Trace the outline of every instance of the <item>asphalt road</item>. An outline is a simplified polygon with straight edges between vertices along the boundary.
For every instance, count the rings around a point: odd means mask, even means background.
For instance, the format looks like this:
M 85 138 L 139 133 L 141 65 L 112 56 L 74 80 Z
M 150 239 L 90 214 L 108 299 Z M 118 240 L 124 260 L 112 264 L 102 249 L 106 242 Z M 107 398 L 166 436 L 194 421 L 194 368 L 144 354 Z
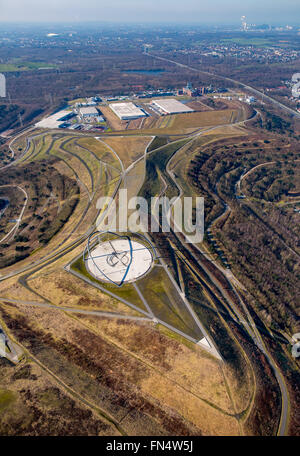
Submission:
M 280 371 L 271 356 L 267 351 L 263 341 L 255 325 L 250 316 L 248 316 L 250 325 L 243 319 L 247 326 L 247 332 L 252 334 L 253 340 L 265 355 L 273 368 L 276 377 L 281 390 L 282 400 L 282 408 L 280 425 L 278 431 L 278 435 L 284 435 L 287 429 L 288 413 L 288 392 L 283 378 Z M 34 272 L 56 260 L 72 250 L 83 242 L 93 229 L 92 225 L 81 237 L 69 245 L 41 260 L 35 263 L 22 268 L 14 273 L 12 273 L 5 277 L 1 277 L 0 280 L 25 272 L 26 270 Z M 119 158 L 122 167 L 122 171 L 119 183 L 116 187 L 113 197 L 117 195 L 118 190 L 123 179 L 127 172 L 135 166 L 140 160 L 144 159 L 144 155 L 137 160 L 125 171 L 123 165 Z M 162 57 L 158 57 L 148 53 L 152 57 L 167 61 L 179 66 L 184 67 L 196 72 L 205 73 L 211 76 L 216 76 L 216 75 L 196 69 Z M 285 106 L 273 99 L 264 95 L 270 102 L 300 118 L 300 114 Z M 221 77 L 222 79 L 231 81 L 259 95 L 263 94 L 249 86 L 229 78 Z M 173 180 L 179 191 L 180 194 L 182 191 L 171 171 L 168 176 Z M 224 296 L 228 299 L 228 294 L 226 290 L 220 289 L 220 284 L 212 277 L 218 287 Z M 228 300 L 242 323 L 242 318 L 239 314 L 231 299 Z M 190 136 L 191 140 L 202 134 L 204 131 L 199 131 Z M 178 287 L 178 291 L 187 305 L 190 305 L 186 301 L 185 297 Z M 205 131 L 213 130 L 225 125 L 218 125 Z M 147 319 L 153 315 L 144 312 Z M 104 218 L 105 214 L 101 214 L 99 222 Z M 159 320 L 155 322 L 160 322 L 166 326 L 169 326 L 164 322 Z M 169 276 L 170 274 L 167 267 L 163 265 Z M 65 311 L 71 311 L 71 309 L 64 308 Z M 132 307 L 132 303 L 125 303 Z M 230 278 L 226 277 L 228 281 L 231 282 Z M 244 121 L 236 123 L 244 124 Z M 11 166 L 16 162 L 12 162 L 9 166 Z M 234 284 L 231 283 L 233 288 L 235 289 Z M 186 333 L 181 335 L 187 337 Z M 142 309 L 135 309 L 140 312 Z M 175 330 L 171 326 L 170 329 Z M 24 279 L 26 283 L 26 276 Z M 201 329 L 203 329 L 201 324 Z
M 172 63 L 177 66 L 181 67 L 186 68 L 192 71 L 205 74 L 211 76 L 227 81 L 232 82 L 236 84 L 257 96 L 262 97 L 267 100 L 276 107 L 277 107 L 291 114 L 300 119 L 300 113 L 274 99 L 269 96 L 250 86 L 234 79 L 217 74 L 201 70 L 190 66 L 185 64 L 182 64 L 173 60 L 158 56 L 148 53 L 143 54 L 154 58 Z
M 281 417 L 277 435 L 281 436 L 286 435 L 288 427 L 288 421 L 289 399 L 287 387 L 280 370 L 270 354 L 267 350 L 260 334 L 249 312 L 245 305 L 243 305 L 245 312 L 246 310 L 249 323 L 245 320 L 228 294 L 226 289 L 217 281 L 202 263 L 201 266 L 215 284 L 227 302 L 229 302 L 236 315 L 237 315 L 240 322 L 245 328 L 249 335 L 252 337 L 253 341 L 257 346 L 265 355 L 272 367 L 280 388 L 282 400 Z M 238 296 L 241 302 L 244 303 L 238 292 L 235 286 L 238 282 L 236 278 L 229 275 L 217 265 L 213 262 L 208 254 L 205 254 L 205 257 L 224 274 L 225 278 L 229 281 L 233 289 Z M 176 180 L 174 174 L 167 165 L 166 170 L 170 178 L 171 178 L 178 189 L 179 193 L 179 198 L 182 194 L 182 189 Z M 176 64 L 178 64 L 170 60 L 158 57 L 160 59 L 169 61 Z M 195 247 L 203 254 L 203 252 L 196 245 Z M 198 136 L 204 132 L 200 132 L 194 136 Z M 188 67 L 185 65 L 179 64 L 177 65 Z M 197 257 L 195 261 L 200 261 Z M 280 103 L 276 102 L 276 104 L 281 105 Z M 219 128 L 217 127 L 213 127 L 212 129 Z M 226 210 L 228 210 L 228 206 L 226 206 Z M 157 57 L 155 56 L 151 55 L 153 57 Z M 241 284 L 243 288 L 245 287 Z

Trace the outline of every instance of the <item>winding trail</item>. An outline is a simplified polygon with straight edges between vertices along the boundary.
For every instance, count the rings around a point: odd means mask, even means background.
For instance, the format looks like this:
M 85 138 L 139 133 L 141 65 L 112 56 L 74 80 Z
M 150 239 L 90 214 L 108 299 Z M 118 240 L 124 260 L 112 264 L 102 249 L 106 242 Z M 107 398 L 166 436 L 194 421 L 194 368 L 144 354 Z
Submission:
M 258 96 L 263 97 L 276 107 L 279 108 L 300 119 L 300 113 L 270 97 L 270 96 L 266 95 L 253 87 L 231 78 L 210 72 L 198 69 L 185 64 L 180 63 L 170 59 L 153 54 L 148 52 L 148 53 L 144 52 L 143 54 L 159 60 L 166 61 L 180 67 L 189 69 L 189 70 L 194 72 L 201 73 L 221 79 L 235 84 L 253 93 Z
M 288 427 L 289 405 L 289 396 L 287 387 L 283 376 L 272 356 L 268 351 L 252 317 L 239 293 L 238 288 L 246 289 L 233 274 L 228 272 L 223 268 L 211 259 L 211 257 L 207 252 L 203 252 L 198 246 L 191 241 L 191 244 L 198 250 L 200 254 L 205 256 L 206 259 L 223 274 L 225 279 L 229 282 L 230 286 L 239 300 L 247 316 L 248 321 L 246 321 L 224 287 L 212 274 L 198 256 L 196 257 L 189 248 L 189 251 L 196 261 L 199 262 L 202 268 L 219 290 L 224 298 L 230 305 L 238 319 L 252 339 L 255 344 L 266 357 L 271 365 L 281 391 L 282 402 L 281 409 L 281 417 L 277 435 L 282 436 L 287 434 Z M 167 165 L 166 171 L 178 189 L 179 194 L 178 198 L 183 194 L 183 190 L 172 172 Z M 225 212 L 230 211 L 230 207 L 226 203 Z M 172 158 L 182 149 L 180 149 L 170 158 Z M 176 236 L 179 241 L 182 242 L 179 236 Z M 218 218 L 224 216 L 224 212 Z M 185 237 L 189 240 L 189 235 Z
M 25 196 L 24 203 L 20 214 L 15 224 L 9 232 L 0 240 L 0 244 L 8 240 L 12 237 L 12 239 L 15 235 L 19 227 L 23 217 L 28 201 L 28 195 L 26 191 L 21 187 L 17 185 L 12 185 L 8 184 L 6 185 L 0 186 L 0 188 L 7 187 L 15 187 L 22 191 Z
M 255 324 L 238 291 L 237 285 L 238 281 L 211 259 L 210 255 L 202 250 L 196 245 L 192 244 L 196 250 L 221 271 L 240 301 L 247 315 L 248 322 L 244 318 L 224 287 L 214 276 L 212 272 L 201 262 L 201 267 L 212 281 L 231 308 L 239 322 L 243 325 L 253 341 L 265 355 L 273 369 L 281 391 L 282 401 L 281 419 L 278 431 L 278 435 L 283 435 L 287 432 L 288 416 L 288 394 L 285 382 L 278 367 L 269 353 Z M 22 278 L 22 284 L 26 287 L 28 277 L 34 273 L 51 264 L 83 243 L 94 229 L 97 220 L 98 227 L 107 215 L 106 210 L 103 214 L 97 213 L 94 223 L 76 240 L 69 244 L 39 260 L 12 272 L 5 276 L 0 277 L 0 281 L 28 272 Z M 127 316 L 123 316 L 113 313 L 65 307 L 59 307 L 46 302 L 27 301 L 29 305 L 58 309 L 66 312 L 77 313 L 84 313 L 91 315 L 106 316 L 120 318 L 131 318 Z M 150 142 L 145 149 L 144 154 L 135 161 L 125 170 L 122 162 L 117 153 L 108 146 L 111 152 L 115 154 L 121 164 L 121 173 L 113 194 L 113 200 L 115 199 L 126 174 L 148 155 L 163 149 L 166 145 L 147 153 Z M 214 348 L 213 344 L 192 309 L 184 294 L 180 289 L 167 267 L 162 260 L 162 264 L 175 287 L 193 316 L 197 324 Z M 236 125 L 245 125 L 246 119 L 235 123 L 220 125 L 197 131 L 188 136 L 191 142 L 203 134 L 221 127 Z M 170 62 L 181 67 L 185 67 L 193 71 L 207 74 L 211 76 L 217 76 L 162 57 L 157 56 L 147 53 L 152 57 Z M 167 174 L 178 190 L 179 194 L 178 198 L 182 195 L 183 191 L 174 174 L 169 168 L 169 161 L 166 167 Z M 154 321 L 153 315 L 136 307 L 137 311 L 143 313 L 145 317 L 130 317 L 136 319 Z M 269 97 L 265 96 L 273 103 L 292 113 L 300 118 L 300 114 L 285 106 Z M 229 78 L 221 77 L 222 79 L 234 82 L 251 91 L 260 94 L 256 89 Z M 165 179 L 161 176 L 164 185 L 161 194 L 166 192 L 168 185 Z M 49 371 L 39 360 L 34 359 L 40 366 Z M 1 296 L 1 301 L 15 302 Z M 22 157 L 22 159 L 29 149 L 30 140 Z M 51 372 L 48 373 L 55 376 L 56 380 L 62 384 L 61 380 Z M 189 250 L 197 261 L 201 261 L 194 253 Z M 20 158 L 6 166 L 11 166 L 17 163 Z M 119 299 L 132 307 L 132 304 L 118 298 Z M 19 220 L 21 220 L 25 209 L 25 205 Z M 167 323 L 156 320 L 164 325 L 168 327 Z M 73 396 L 79 396 L 76 392 L 72 391 Z M 64 384 L 65 389 L 71 390 L 68 386 Z M 101 289 L 106 293 L 111 294 L 105 289 Z M 119 428 L 120 432 L 124 434 L 124 430 Z M 116 428 L 119 424 L 114 421 Z M 180 148 L 171 158 L 179 152 Z M 102 142 L 101 138 L 95 138 Z M 171 143 L 174 144 L 183 139 Z M 109 417 L 110 422 L 114 419 Z M 75 273 L 79 278 L 81 275 Z M 94 287 L 96 283 L 91 283 Z M 187 335 L 182 333 L 187 339 Z M 195 342 L 193 338 L 189 339 Z

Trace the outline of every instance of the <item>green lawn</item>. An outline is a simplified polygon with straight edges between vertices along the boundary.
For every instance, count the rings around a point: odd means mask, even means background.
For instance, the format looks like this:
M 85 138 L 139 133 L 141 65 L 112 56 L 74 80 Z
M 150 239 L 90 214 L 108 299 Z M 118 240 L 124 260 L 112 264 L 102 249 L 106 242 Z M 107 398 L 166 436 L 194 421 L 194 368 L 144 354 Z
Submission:
M 202 338 L 202 333 L 196 324 L 192 316 L 182 300 L 167 274 L 163 268 L 159 266 L 155 266 L 145 277 L 137 281 L 137 285 L 148 303 L 155 317 L 181 331 L 193 338 L 198 339 Z
M 47 68 L 52 69 L 57 67 L 56 65 L 47 63 L 45 62 L 11 62 L 13 63 L 0 64 L 0 71 L 3 72 L 25 71 L 33 70 L 37 70 L 41 68 L 45 69 Z
M 134 287 L 131 283 L 123 284 L 123 286 L 119 287 L 113 284 L 104 282 L 105 281 L 99 281 L 88 272 L 86 268 L 82 257 L 79 257 L 71 266 L 71 271 L 72 269 L 83 276 L 83 280 L 85 277 L 96 284 L 100 286 L 104 289 L 114 294 L 117 299 L 119 297 L 129 302 L 143 310 L 147 311 L 143 303 Z
M 0 389 L 0 411 L 1 411 L 5 409 L 12 403 L 16 400 L 15 394 L 11 391 L 10 390 L 6 390 Z
M 252 38 L 244 38 L 232 37 L 234 38 L 229 38 L 223 39 L 220 41 L 227 43 L 235 43 L 244 46 L 253 45 L 251 46 L 269 47 L 274 45 L 274 43 L 272 40 L 265 38 L 260 38 L 256 37 Z

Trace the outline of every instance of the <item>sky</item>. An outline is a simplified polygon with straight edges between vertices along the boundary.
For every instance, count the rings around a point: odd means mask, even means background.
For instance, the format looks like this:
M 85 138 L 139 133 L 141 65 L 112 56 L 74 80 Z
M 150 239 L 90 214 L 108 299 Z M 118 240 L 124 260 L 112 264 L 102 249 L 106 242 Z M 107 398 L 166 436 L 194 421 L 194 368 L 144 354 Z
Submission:
M 247 22 L 259 24 L 265 23 L 272 24 L 283 24 L 300 25 L 300 0 L 294 0 L 44 0 L 0 0 L 0 22 L 83 22 L 87 21 L 112 22 L 166 22 L 210 24 L 238 24 L 242 15 L 247 15 Z

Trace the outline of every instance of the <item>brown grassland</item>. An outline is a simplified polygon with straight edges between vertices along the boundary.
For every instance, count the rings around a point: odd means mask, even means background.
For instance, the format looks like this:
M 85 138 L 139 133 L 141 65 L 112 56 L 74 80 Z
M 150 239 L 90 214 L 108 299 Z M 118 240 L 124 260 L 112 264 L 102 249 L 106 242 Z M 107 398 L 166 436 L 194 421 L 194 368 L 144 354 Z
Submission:
M 144 155 L 148 146 L 152 139 L 151 137 L 145 137 L 141 136 L 135 137 L 134 136 L 126 137 L 119 136 L 117 137 L 108 137 L 102 138 L 104 142 L 116 152 L 123 163 L 125 169 L 136 160 Z
M 175 433 L 208 435 L 215 432 L 225 435 L 238 434 L 239 428 L 219 363 L 196 347 L 192 350 L 168 338 L 151 326 L 132 322 L 85 317 L 75 318 L 54 310 L 39 309 L 31 306 L 18 304 L 17 307 L 4 304 L 2 308 L 2 315 L 7 325 L 18 340 L 27 347 L 42 364 L 66 383 L 72 385 L 72 389 L 90 399 L 99 407 L 115 417 L 124 431 L 130 434 Z M 76 375 L 79 367 L 88 380 L 84 380 Z M 53 357 L 56 352 L 55 364 Z
M 0 282 L 0 321 L 8 335 L 23 351 L 23 358 L 16 367 L 1 359 L 0 384 L 0 434 L 43 435 L 275 435 L 280 417 L 280 392 L 268 360 L 255 345 L 228 306 L 229 298 L 240 308 L 240 302 L 214 263 L 224 264 L 212 242 L 205 236 L 203 247 L 214 257 L 212 264 L 192 247 L 184 246 L 175 233 L 153 235 L 153 239 L 169 269 L 222 356 L 220 361 L 200 347 L 151 320 L 141 320 L 142 314 L 67 271 L 64 267 L 82 254 L 87 236 L 94 230 L 99 214 L 96 204 L 99 196 L 113 196 L 118 203 L 118 188 L 126 188 L 129 196 L 164 193 L 164 180 L 168 183 L 170 195 L 179 191 L 166 171 L 167 162 L 185 196 L 200 195 L 206 198 L 206 223 L 211 224 L 215 241 L 226 255 L 234 273 L 251 292 L 241 291 L 257 323 L 266 326 L 265 341 L 282 369 L 283 361 L 293 408 L 299 395 L 295 387 L 297 377 L 286 347 L 276 352 L 275 331 L 283 333 L 296 328 L 297 309 L 293 301 L 296 292 L 292 277 L 299 270 L 294 255 L 299 253 L 297 244 L 298 228 L 280 226 L 281 215 L 288 225 L 295 222 L 296 215 L 284 205 L 295 199 L 286 192 L 298 191 L 297 167 L 290 163 L 299 156 L 295 139 L 259 132 L 254 128 L 245 128 L 243 122 L 250 114 L 249 110 L 238 105 L 217 106 L 214 110 L 202 106 L 192 114 L 147 118 L 141 124 L 121 125 L 112 116 L 109 122 L 116 131 L 97 138 L 90 135 L 47 132 L 33 138 L 27 154 L 13 171 L 30 194 L 30 211 L 24 213 L 24 225 L 19 234 L 25 235 L 31 226 L 33 214 L 47 212 L 50 226 L 54 225 L 63 204 L 78 195 L 77 205 L 52 236 L 40 246 L 37 241 L 47 230 L 35 232 L 28 241 L 19 237 L 20 246 L 30 242 L 35 249 L 27 259 L 20 260 L 18 268 L 8 267 L 4 272 L 15 274 Z M 160 287 L 165 271 L 157 265 L 140 286 L 152 299 L 151 305 L 158 305 L 159 290 L 170 287 L 167 281 Z M 244 171 L 261 164 L 266 160 L 278 163 L 273 168 L 261 167 L 246 177 L 239 188 L 248 198 L 236 200 L 236 185 Z M 278 285 L 271 272 L 267 257 L 261 254 L 262 242 L 272 258 L 273 273 L 280 274 L 280 263 L 284 263 L 285 276 Z M 125 169 L 138 159 L 141 159 L 121 181 L 121 160 Z M 226 296 L 220 294 L 210 274 L 226 288 Z M 211 128 L 200 136 L 181 139 L 183 135 Z M 286 301 L 285 305 L 277 305 L 273 291 L 276 287 L 276 294 Z M 119 296 L 128 297 L 131 289 L 125 286 Z M 290 430 L 296 429 L 297 421 L 293 413 Z M 37 179 L 24 179 L 28 172 L 37 174 Z M 271 246 L 263 236 L 267 229 L 272 241 Z M 56 214 L 49 203 L 56 196 Z M 249 242 L 249 221 L 255 235 Z M 34 199 L 39 192 L 45 196 L 38 202 Z M 267 286 L 267 292 L 262 294 L 261 281 Z M 260 272 L 255 267 L 258 257 L 261 265 Z M 223 215 L 225 203 L 231 208 Z M 34 181 L 39 188 L 30 188 Z

